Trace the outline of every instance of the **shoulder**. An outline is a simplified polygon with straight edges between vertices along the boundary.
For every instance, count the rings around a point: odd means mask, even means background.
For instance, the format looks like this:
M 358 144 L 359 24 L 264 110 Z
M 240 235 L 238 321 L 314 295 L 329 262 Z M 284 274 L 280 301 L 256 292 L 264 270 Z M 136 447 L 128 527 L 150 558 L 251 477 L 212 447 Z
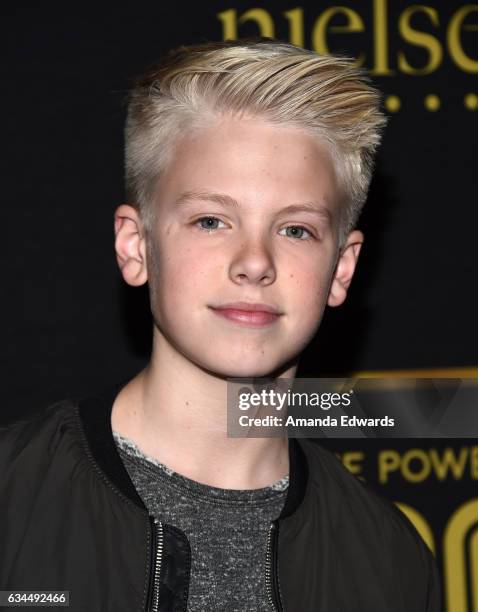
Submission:
M 310 492 L 326 497 L 329 503 L 336 501 L 343 505 L 353 505 L 356 511 L 362 509 L 372 515 L 378 514 L 386 516 L 392 520 L 399 517 L 400 522 L 403 515 L 399 509 L 392 503 L 379 495 L 345 468 L 337 456 L 317 443 L 309 440 L 301 440 L 300 445 L 305 454 L 309 471 L 309 486 Z M 404 524 L 409 524 L 407 519 Z
M 385 593 L 396 593 L 401 599 L 404 609 L 438 612 L 441 608 L 440 582 L 435 561 L 429 549 L 406 516 L 391 502 L 383 498 L 349 472 L 335 455 L 313 440 L 297 439 L 305 456 L 308 472 L 307 484 L 302 502 L 294 514 L 287 518 L 286 534 L 290 534 L 290 547 L 298 540 L 303 548 L 320 540 L 320 546 L 313 544 L 307 554 L 321 556 L 329 566 L 333 565 L 342 575 L 351 577 L 360 575 L 360 579 L 355 586 L 365 599 L 369 598 L 369 585 L 375 585 L 380 597 Z
M 397 506 L 390 501 L 382 497 L 371 488 L 348 471 L 334 454 L 317 443 L 307 440 L 301 440 L 300 444 L 306 456 L 309 472 L 309 494 L 311 498 L 326 499 L 329 507 L 337 507 L 338 517 L 349 512 L 358 520 L 371 524 L 377 529 L 383 526 L 383 528 L 404 530 L 412 534 L 413 538 L 418 535 L 414 527 Z
M 371 488 L 349 472 L 335 455 L 315 442 L 303 440 L 301 446 L 307 458 L 309 473 L 308 495 L 310 504 L 326 505 L 331 514 L 334 531 L 340 532 L 351 541 L 355 540 L 375 551 L 393 552 L 392 557 L 396 564 L 428 575 L 436 570 L 431 552 L 409 520 L 394 503 L 382 497 Z
M 48 523 L 48 517 L 52 516 L 53 500 L 60 502 L 66 500 L 71 493 L 73 481 L 78 482 L 88 471 L 89 459 L 85 452 L 76 403 L 70 400 L 55 403 L 40 414 L 13 423 L 0 429 L 0 464 L 2 468 L 2 477 L 0 481 L 0 499 L 4 500 L 0 507 L 0 525 L 1 537 L 9 537 L 13 541 L 18 542 L 22 531 L 27 529 L 43 516 Z
M 69 399 L 55 403 L 40 413 L 14 422 L 5 426 L 0 427 L 0 462 L 4 468 L 14 470 L 29 463 L 42 463 L 50 456 L 55 454 L 65 437 L 70 436 L 77 428 L 77 401 Z

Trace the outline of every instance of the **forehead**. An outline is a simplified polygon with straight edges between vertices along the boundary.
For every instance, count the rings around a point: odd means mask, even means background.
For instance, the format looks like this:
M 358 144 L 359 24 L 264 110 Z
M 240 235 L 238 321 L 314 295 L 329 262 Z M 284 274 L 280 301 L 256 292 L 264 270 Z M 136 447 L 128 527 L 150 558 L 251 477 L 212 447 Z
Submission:
M 240 119 L 222 118 L 181 138 L 177 143 L 171 161 L 161 175 L 157 195 L 160 203 L 174 201 L 185 192 L 217 192 L 224 193 L 245 206 L 269 206 L 275 203 L 282 205 L 298 201 L 321 201 L 332 207 L 337 195 L 336 174 L 331 154 L 327 146 L 316 137 L 297 127 L 272 124 L 257 118 Z

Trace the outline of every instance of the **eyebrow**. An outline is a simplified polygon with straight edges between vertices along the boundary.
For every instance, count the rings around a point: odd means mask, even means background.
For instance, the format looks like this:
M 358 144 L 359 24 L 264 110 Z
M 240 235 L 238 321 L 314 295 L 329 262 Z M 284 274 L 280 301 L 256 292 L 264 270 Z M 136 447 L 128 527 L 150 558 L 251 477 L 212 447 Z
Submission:
M 227 194 L 213 192 L 191 191 L 187 191 L 180 195 L 174 204 L 178 206 L 183 206 L 198 200 L 203 201 L 208 201 L 213 202 L 225 207 L 240 208 L 239 202 Z M 288 214 L 300 212 L 312 213 L 324 217 L 329 223 L 332 219 L 331 211 L 325 206 L 317 202 L 309 202 L 295 203 L 287 206 L 278 211 L 278 214 Z

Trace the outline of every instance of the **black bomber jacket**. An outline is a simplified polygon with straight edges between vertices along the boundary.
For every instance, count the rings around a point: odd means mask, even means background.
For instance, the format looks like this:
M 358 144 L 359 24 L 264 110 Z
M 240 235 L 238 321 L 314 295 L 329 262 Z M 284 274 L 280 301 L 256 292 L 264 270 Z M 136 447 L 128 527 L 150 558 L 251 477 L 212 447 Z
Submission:
M 186 612 L 191 560 L 189 543 L 184 533 L 172 525 L 161 524 L 150 516 L 132 483 L 118 453 L 111 431 L 111 410 L 115 395 L 110 393 L 100 397 L 58 403 L 40 415 L 0 429 L 0 590 L 69 591 L 70 612 Z M 437 612 L 441 611 L 437 571 L 431 554 L 411 524 L 395 506 L 373 493 L 343 467 L 336 457 L 311 440 L 290 440 L 290 485 L 282 515 L 270 526 L 267 558 L 263 567 L 272 611 L 297 612 Z

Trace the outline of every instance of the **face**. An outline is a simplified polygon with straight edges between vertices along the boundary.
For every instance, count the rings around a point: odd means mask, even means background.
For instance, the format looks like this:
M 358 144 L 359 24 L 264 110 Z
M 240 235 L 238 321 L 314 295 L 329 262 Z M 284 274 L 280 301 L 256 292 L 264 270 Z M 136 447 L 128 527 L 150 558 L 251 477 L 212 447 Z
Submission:
M 182 139 L 170 164 L 160 178 L 155 200 L 156 214 L 148 246 L 147 270 L 157 341 L 164 342 L 199 366 L 219 375 L 232 377 L 269 375 L 294 362 L 316 332 L 326 304 L 337 263 L 339 218 L 336 201 L 338 192 L 333 165 L 326 149 L 307 133 L 297 128 L 274 126 L 258 119 L 223 119 Z

